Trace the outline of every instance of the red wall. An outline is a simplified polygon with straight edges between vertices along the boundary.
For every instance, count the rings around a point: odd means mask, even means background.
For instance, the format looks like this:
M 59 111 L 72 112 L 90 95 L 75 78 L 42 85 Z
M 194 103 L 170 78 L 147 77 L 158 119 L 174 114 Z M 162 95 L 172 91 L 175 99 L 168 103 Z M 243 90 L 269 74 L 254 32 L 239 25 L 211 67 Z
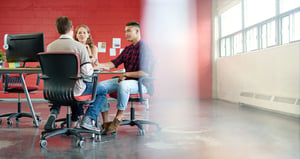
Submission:
M 105 62 L 116 57 L 114 56 L 109 56 L 109 50 L 112 46 L 112 38 L 121 38 L 121 44 L 122 48 L 129 44 L 124 37 L 124 27 L 125 23 L 131 20 L 135 20 L 140 21 L 142 13 L 142 0 L 90 0 L 88 1 L 76 0 L 14 0 L 12 1 L 1 1 L 0 10 L 0 38 L 3 38 L 5 34 L 44 32 L 45 36 L 45 44 L 46 46 L 52 41 L 59 37 L 54 24 L 56 19 L 60 16 L 67 16 L 71 18 L 74 26 L 81 24 L 85 24 L 90 27 L 94 42 L 106 42 L 106 53 L 99 53 L 99 62 Z M 201 35 L 201 38 L 197 38 L 199 45 L 198 55 L 199 62 L 198 66 L 199 76 L 199 86 L 200 98 L 211 98 L 211 92 L 212 75 L 211 66 L 211 0 L 202 1 L 198 0 L 198 5 L 197 9 L 198 13 L 198 21 L 194 24 L 195 34 Z M 0 39 L 0 44 L 2 51 L 3 41 Z M 101 79 L 111 78 L 106 76 Z
M 2 51 L 4 40 L 2 40 L 5 34 L 27 33 L 44 32 L 46 46 L 51 42 L 59 37 L 55 27 L 55 20 L 60 16 L 68 16 L 73 22 L 74 27 L 81 24 L 85 24 L 90 27 L 94 42 L 106 42 L 106 53 L 99 53 L 99 61 L 102 62 L 115 58 L 117 56 L 109 56 L 109 48 L 112 48 L 112 38 L 121 38 L 121 46 L 124 47 L 129 44 L 124 35 L 124 27 L 126 22 L 133 20 L 140 21 L 140 0 L 111 0 L 105 1 L 101 0 L 91 0 L 87 1 L 77 0 L 15 0 L 11 1 L 1 1 L 0 10 L 0 44 Z M 105 76 L 101 78 L 110 78 L 110 76 Z M 28 83 L 32 83 L 31 78 Z
M 212 0 L 197 0 L 197 19 L 198 19 L 196 27 L 197 29 L 196 35 L 198 35 L 197 38 L 198 47 L 197 49 L 199 54 L 198 55 L 199 63 L 198 67 L 199 79 L 199 94 L 200 98 L 211 98 L 212 96 Z
M 54 24 L 56 19 L 60 16 L 67 16 L 71 18 L 74 26 L 85 24 L 89 26 L 91 30 L 94 42 L 107 42 L 107 48 L 112 48 L 112 38 L 116 37 L 120 37 L 122 42 L 122 47 L 128 44 L 128 43 L 124 37 L 124 27 L 125 23 L 131 20 L 140 20 L 140 0 L 110 0 L 106 1 L 94 0 L 85 1 L 79 0 L 15 0 L 11 1 L 1 1 L 0 10 L 0 37 L 3 37 L 7 33 L 11 34 L 16 33 L 21 33 L 44 32 L 45 36 L 45 45 L 48 45 L 52 41 L 59 37 Z M 106 61 L 111 58 L 105 54 L 100 54 L 100 61 Z M 3 40 L 0 40 L 0 45 L 3 46 Z

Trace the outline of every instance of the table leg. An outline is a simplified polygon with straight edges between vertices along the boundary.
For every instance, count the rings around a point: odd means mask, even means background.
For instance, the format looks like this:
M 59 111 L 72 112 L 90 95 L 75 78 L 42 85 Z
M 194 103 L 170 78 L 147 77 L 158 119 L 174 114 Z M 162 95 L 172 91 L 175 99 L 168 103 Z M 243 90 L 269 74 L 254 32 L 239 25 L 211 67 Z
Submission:
M 36 115 L 34 111 L 30 96 L 29 95 L 29 94 L 25 81 L 24 77 L 22 73 L 20 73 L 21 80 L 23 85 L 24 92 L 26 96 L 29 107 L 32 113 L 34 122 L 36 127 L 40 126 L 39 125 L 39 123 L 38 123 Z

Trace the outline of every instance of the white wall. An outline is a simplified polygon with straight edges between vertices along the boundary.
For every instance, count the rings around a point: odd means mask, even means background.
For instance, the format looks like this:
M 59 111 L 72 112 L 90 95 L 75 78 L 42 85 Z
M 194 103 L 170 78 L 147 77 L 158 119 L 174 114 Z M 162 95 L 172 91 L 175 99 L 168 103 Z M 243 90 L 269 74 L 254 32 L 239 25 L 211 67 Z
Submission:
M 299 116 L 300 114 L 300 67 L 300 42 L 270 48 L 253 52 L 241 54 L 235 56 L 220 58 L 216 60 L 215 78 L 216 96 L 217 98 L 233 102 L 239 102 L 248 104 L 263 108 Z

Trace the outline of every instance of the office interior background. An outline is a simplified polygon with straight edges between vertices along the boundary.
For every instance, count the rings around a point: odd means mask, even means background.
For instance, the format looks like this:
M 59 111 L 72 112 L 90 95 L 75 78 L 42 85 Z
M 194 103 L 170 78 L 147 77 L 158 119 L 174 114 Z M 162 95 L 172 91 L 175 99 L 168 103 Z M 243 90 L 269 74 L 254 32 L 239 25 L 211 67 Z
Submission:
M 142 29 L 142 38 L 150 44 L 158 62 L 156 69 L 157 80 L 155 98 L 215 98 L 237 103 L 243 103 L 253 105 L 261 108 L 289 114 L 299 116 L 300 112 L 299 61 L 299 2 L 295 0 L 270 0 L 258 3 L 258 1 L 240 0 L 208 0 L 202 1 L 192 0 L 187 2 L 182 0 L 170 1 L 125 0 L 101 1 L 59 1 L 55 2 L 28 0 L 24 1 L 1 1 L 0 14 L 1 24 L 0 34 L 1 38 L 6 34 L 44 32 L 45 36 L 45 46 L 58 37 L 54 23 L 57 17 L 64 15 L 71 18 L 74 26 L 85 24 L 89 26 L 96 46 L 99 42 L 106 42 L 106 52 L 97 54 L 100 62 L 105 62 L 116 57 L 109 54 L 113 38 L 121 38 L 121 49 L 130 43 L 125 40 L 124 29 L 124 24 L 131 20 L 140 21 Z M 4 41 L 0 40 L 0 45 L 3 46 Z M 103 79 L 112 78 L 109 76 L 104 76 Z M 11 97 L 2 93 L 2 97 Z M 118 56 L 120 50 L 116 49 Z M 42 98 L 38 95 L 32 95 L 37 97 Z M 42 90 L 42 83 L 39 88 Z
M 95 43 L 106 42 L 106 53 L 98 53 L 99 62 L 105 62 L 115 58 L 117 56 L 110 56 L 109 50 L 113 47 L 113 38 L 121 38 L 121 49 L 130 44 L 126 39 L 124 33 L 124 27 L 126 22 L 133 20 L 139 21 L 141 25 L 142 37 L 151 47 L 157 59 L 156 74 L 156 91 L 152 102 L 159 102 L 163 100 L 186 100 L 185 104 L 170 106 L 170 110 L 175 108 L 181 109 L 192 100 L 205 99 L 214 99 L 243 104 L 270 112 L 300 118 L 300 4 L 299 0 L 187 0 L 91 0 L 87 1 L 71 0 L 57 1 L 33 0 L 0 1 L 0 38 L 7 34 L 43 32 L 45 36 L 45 46 L 59 37 L 54 24 L 56 19 L 62 15 L 70 17 L 74 26 L 85 24 L 89 26 Z M 15 96 L 3 93 L 3 89 L 0 85 L 0 92 L 1 98 L 18 98 Z M 40 93 L 31 95 L 32 98 L 43 98 L 42 91 Z M 103 75 L 100 80 L 111 78 L 111 75 Z M 0 40 L 0 46 L 3 46 L 3 40 Z M 28 80 L 33 83 L 36 79 Z M 41 82 L 40 90 L 44 87 Z

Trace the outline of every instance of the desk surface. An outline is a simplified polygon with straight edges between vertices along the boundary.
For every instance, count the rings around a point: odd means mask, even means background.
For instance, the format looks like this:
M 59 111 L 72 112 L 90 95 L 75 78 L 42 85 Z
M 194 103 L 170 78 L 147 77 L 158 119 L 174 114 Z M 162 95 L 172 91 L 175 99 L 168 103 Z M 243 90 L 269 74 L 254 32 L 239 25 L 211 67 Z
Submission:
M 0 73 L 41 73 L 41 71 L 42 73 L 41 68 L 0 68 Z
M 0 68 L 0 73 L 42 73 L 41 68 L 37 68 L 33 67 L 34 68 Z M 101 74 L 123 74 L 123 72 L 119 71 L 103 71 L 95 70 L 96 73 Z
M 98 75 L 99 74 L 123 74 L 125 72 L 115 71 L 99 71 Z

